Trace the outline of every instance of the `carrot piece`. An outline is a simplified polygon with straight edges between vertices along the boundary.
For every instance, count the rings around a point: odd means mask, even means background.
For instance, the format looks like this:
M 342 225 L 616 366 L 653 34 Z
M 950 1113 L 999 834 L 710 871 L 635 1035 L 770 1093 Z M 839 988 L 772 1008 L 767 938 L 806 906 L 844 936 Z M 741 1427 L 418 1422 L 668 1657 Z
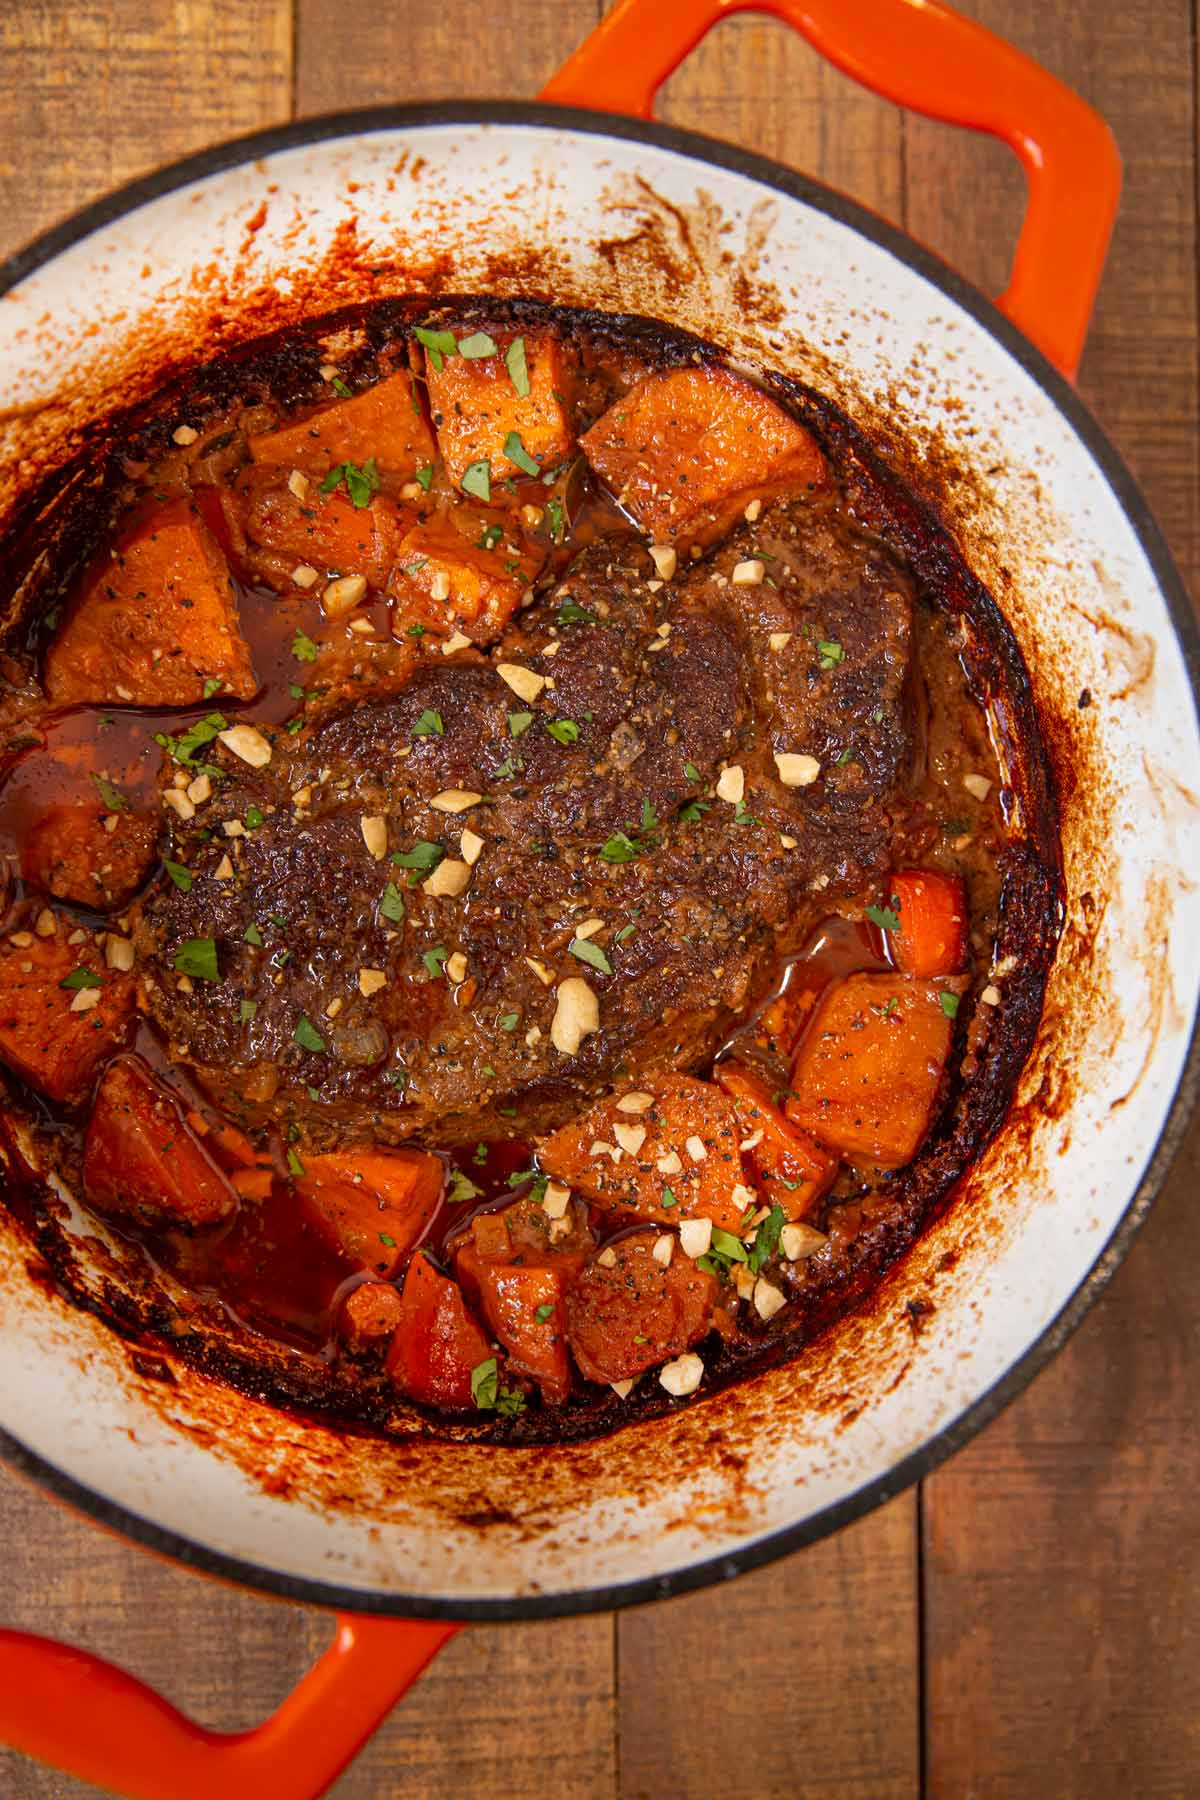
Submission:
M 85 1139 L 83 1170 L 84 1190 L 90 1205 L 151 1227 L 167 1225 L 191 1231 L 220 1224 L 234 1213 L 238 1202 L 233 1187 L 186 1125 L 181 1105 L 138 1056 L 122 1055 L 110 1063 L 98 1091 Z
M 505 354 L 517 333 L 492 334 L 498 353 L 484 358 L 448 357 L 439 371 L 426 354 L 426 377 L 437 442 L 451 479 L 457 487 L 471 464 L 488 462 L 491 482 L 528 474 L 505 450 L 512 433 L 519 437 L 524 453 L 546 470 L 569 456 L 572 444 L 570 424 L 563 399 L 567 379 L 561 342 L 549 335 L 523 336 L 529 392 L 521 396 L 506 365 Z
M 106 970 L 94 943 L 70 947 L 61 928 L 54 936 L 18 946 L 9 937 L 0 941 L 0 1058 L 20 1077 L 52 1099 L 74 1103 L 85 1097 L 98 1065 L 118 1047 L 133 1016 L 134 984 L 132 976 Z M 99 979 L 100 987 L 64 988 L 62 982 L 74 978 L 80 970 Z M 74 1010 L 79 992 L 97 992 L 98 1002 L 88 1010 Z
M 490 1329 L 509 1354 L 511 1367 L 536 1379 L 546 1402 L 559 1405 L 569 1397 L 571 1383 L 562 1306 L 566 1291 L 577 1276 L 594 1244 L 580 1208 L 576 1206 L 568 1233 L 556 1242 L 550 1238 L 551 1222 L 541 1207 L 523 1199 L 500 1213 L 480 1215 L 473 1223 L 473 1232 L 456 1251 L 455 1270 L 468 1296 L 480 1309 Z
M 306 1198 L 343 1254 L 382 1277 L 392 1279 L 411 1246 L 418 1240 L 438 1206 L 444 1182 L 444 1168 L 437 1156 L 418 1150 L 381 1150 L 365 1147 L 306 1157 L 303 1174 L 294 1181 L 299 1192 Z
M 405 370 L 391 375 L 352 398 L 334 402 L 281 429 L 250 437 L 248 447 L 253 462 L 323 473 L 345 461 L 360 466 L 373 459 L 384 488 L 395 488 L 413 478 L 417 469 L 434 463 L 435 446 L 423 413 L 413 377 Z
M 538 1153 L 542 1169 L 598 1206 L 670 1223 L 693 1217 L 706 1217 L 722 1228 L 736 1230 L 747 1201 L 739 1144 L 740 1135 L 733 1107 L 727 1096 L 710 1083 L 684 1075 L 670 1074 L 649 1079 L 637 1092 L 651 1096 L 653 1104 L 636 1113 L 621 1109 L 621 1095 L 598 1103 L 545 1140 Z
M 26 882 L 63 900 L 103 912 L 126 904 L 144 881 L 156 854 L 158 823 L 144 814 L 131 812 L 109 813 L 94 801 L 51 805 L 34 820 L 21 848 L 22 872 Z
M 115 546 L 110 559 L 85 587 L 47 653 L 44 681 L 49 698 L 57 704 L 93 703 L 180 706 L 203 700 L 207 681 L 216 680 L 235 698 L 252 698 L 258 686 L 238 617 L 234 586 L 220 548 L 196 510 L 182 500 L 169 503 Z
M 269 485 L 248 479 L 238 489 L 239 497 L 248 498 L 244 525 L 251 544 L 270 553 L 273 572 L 287 580 L 293 567 L 304 564 L 317 569 L 319 576 L 361 574 L 376 588 L 384 587 L 399 552 L 406 515 L 382 494 L 374 494 L 366 507 L 357 507 L 341 489 L 325 494 L 316 491 L 302 500 L 285 485 Z M 247 560 L 255 561 L 253 547 Z
M 943 1009 L 941 991 L 931 983 L 898 974 L 855 974 L 825 990 L 798 1049 L 790 1079 L 794 1094 L 785 1107 L 789 1118 L 846 1158 L 897 1168 L 911 1159 L 928 1131 L 951 1040 L 951 1021 Z
M 717 1288 L 715 1278 L 677 1251 L 666 1268 L 651 1255 L 659 1233 L 641 1230 L 615 1242 L 602 1254 L 612 1261 L 591 1260 L 567 1296 L 565 1306 L 569 1343 L 578 1366 L 587 1379 L 601 1384 L 633 1378 L 649 1368 L 690 1348 L 709 1331 Z
M 751 498 L 761 498 L 820 484 L 825 478 L 825 460 L 811 435 L 750 381 L 726 369 L 689 367 L 647 376 L 597 420 L 579 441 L 590 464 L 642 529 L 661 541 L 683 538 L 690 543 L 709 543 L 729 528 Z
M 367 1281 L 354 1288 L 343 1303 L 338 1323 L 339 1330 L 351 1352 L 362 1354 L 376 1350 L 391 1339 L 403 1316 L 403 1306 L 400 1295 L 394 1287 L 387 1283 Z
M 899 921 L 899 929 L 888 933 L 889 949 L 897 967 L 906 973 L 923 978 L 960 974 L 966 964 L 968 913 L 964 884 L 961 878 L 933 871 L 912 870 L 897 872 L 890 880 L 888 905 Z
M 230 1173 L 230 1181 L 237 1193 L 243 1198 L 259 1203 L 269 1199 L 274 1183 L 274 1173 L 270 1167 L 255 1166 L 257 1167 L 239 1167 Z
M 493 1355 L 488 1339 L 469 1311 L 457 1283 L 438 1271 L 426 1253 L 418 1251 L 409 1266 L 401 1295 L 401 1312 L 385 1365 L 399 1388 L 413 1400 L 432 1406 L 462 1408 L 472 1407 L 471 1371 Z
M 448 634 L 460 629 L 480 643 L 495 638 L 515 611 L 538 571 L 539 561 L 509 540 L 488 549 L 479 541 L 484 518 L 458 508 L 449 516 L 417 524 L 400 543 L 391 590 L 396 598 L 395 626 L 416 622 Z M 473 540 L 465 534 L 464 527 L 473 528 Z
M 838 1172 L 838 1159 L 822 1148 L 809 1134 L 801 1130 L 772 1102 L 766 1085 L 740 1063 L 726 1061 L 717 1066 L 715 1077 L 733 1101 L 744 1140 L 757 1136 L 759 1140 L 745 1154 L 765 1204 L 778 1204 L 790 1221 L 804 1220 L 832 1184 Z

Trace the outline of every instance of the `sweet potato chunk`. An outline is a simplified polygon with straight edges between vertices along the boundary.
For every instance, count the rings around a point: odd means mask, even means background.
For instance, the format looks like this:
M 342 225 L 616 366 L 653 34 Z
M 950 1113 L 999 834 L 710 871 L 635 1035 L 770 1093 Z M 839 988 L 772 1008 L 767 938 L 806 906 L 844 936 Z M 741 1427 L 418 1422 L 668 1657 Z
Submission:
M 906 973 L 925 978 L 956 975 L 962 971 L 966 963 L 968 914 L 964 884 L 960 878 L 933 871 L 912 870 L 894 873 L 889 886 L 887 904 L 898 920 L 898 930 L 888 932 L 891 954 L 898 968 Z
M 723 534 L 751 500 L 819 484 L 826 474 L 823 456 L 811 436 L 752 382 L 726 369 L 689 367 L 647 376 L 609 409 L 579 440 L 590 464 L 641 528 L 657 540 L 707 544 Z
M 738 1125 L 731 1100 L 710 1083 L 684 1075 L 666 1075 L 647 1082 L 634 1094 L 651 1095 L 652 1104 L 636 1111 L 621 1108 L 622 1095 L 600 1102 L 552 1135 L 539 1148 L 541 1168 L 597 1206 L 669 1223 L 692 1217 L 707 1217 L 723 1229 L 736 1230 L 747 1201 L 738 1191 L 744 1183 Z
M 339 1318 L 339 1330 L 349 1349 L 356 1354 L 368 1354 L 379 1349 L 390 1340 L 403 1315 L 402 1299 L 396 1289 L 386 1282 L 367 1281 L 352 1290 L 343 1303 Z
M 193 1231 L 222 1223 L 237 1209 L 235 1189 L 185 1122 L 182 1107 L 139 1057 L 125 1054 L 111 1062 L 98 1090 L 85 1141 L 83 1172 L 85 1195 L 92 1206 L 150 1227 L 171 1226 Z
M 665 1269 L 651 1254 L 658 1232 L 645 1230 L 618 1240 L 589 1263 L 565 1300 L 568 1339 L 577 1364 L 587 1379 L 602 1384 L 633 1378 L 658 1363 L 681 1354 L 702 1338 L 709 1328 L 716 1291 L 716 1280 L 678 1252 Z
M 417 469 L 432 465 L 436 450 L 422 411 L 414 380 L 406 370 L 389 376 L 356 396 L 326 405 L 300 421 L 249 439 L 250 456 L 256 463 L 295 468 L 318 475 L 345 461 L 361 466 L 373 460 L 383 487 L 391 490 L 412 479 Z
M 304 1158 L 304 1172 L 294 1183 L 323 1222 L 342 1254 L 378 1275 L 390 1280 L 434 1213 L 444 1184 L 444 1169 L 437 1156 L 418 1150 L 377 1150 L 365 1147 Z
M 727 1060 L 718 1066 L 715 1077 L 733 1101 L 744 1141 L 759 1139 L 744 1153 L 764 1203 L 779 1205 L 789 1221 L 803 1220 L 833 1183 L 838 1171 L 839 1161 L 792 1121 L 772 1102 L 766 1086 L 742 1064 Z
M 33 822 L 22 848 L 22 872 L 26 882 L 58 898 L 100 912 L 124 905 L 142 884 L 156 855 L 157 823 L 146 815 L 132 812 L 108 813 L 100 804 L 84 802 L 50 806 Z
M 498 542 L 493 549 L 478 541 L 483 534 L 476 528 L 473 541 L 460 527 L 453 515 L 416 524 L 400 545 L 391 590 L 396 600 L 396 628 L 416 621 L 448 636 L 458 629 L 481 643 L 496 638 L 516 609 L 537 572 L 538 563 L 510 542 Z
M 844 1157 L 889 1167 L 899 1167 L 911 1159 L 928 1131 L 951 1040 L 951 1021 L 943 1009 L 941 991 L 930 982 L 892 974 L 855 974 L 827 989 L 800 1044 L 792 1070 L 787 1116 Z
M 234 587 L 223 554 L 198 512 L 182 501 L 174 501 L 114 546 L 110 559 L 82 592 L 46 655 L 45 684 L 48 697 L 57 704 L 91 703 L 175 707 L 202 701 L 206 682 L 215 679 L 235 698 L 250 699 L 258 685 L 238 619 Z
M 552 1222 L 540 1206 L 524 1199 L 498 1213 L 481 1215 L 457 1251 L 455 1268 L 465 1292 L 480 1309 L 490 1329 L 509 1354 L 510 1366 L 536 1380 L 546 1403 L 560 1404 L 569 1397 L 571 1380 L 566 1345 L 563 1299 L 594 1246 L 581 1206 L 574 1207 L 566 1234 L 552 1239 Z
M 133 1014 L 134 984 L 131 976 L 108 971 L 95 944 L 69 945 L 61 924 L 57 935 L 20 946 L 8 938 L 0 940 L 0 1057 L 15 1073 L 52 1099 L 73 1103 L 85 1097 L 98 1064 L 118 1047 Z M 97 994 L 96 1003 L 79 1008 L 79 993 Z M 73 985 L 78 978 L 88 981 L 86 986 Z
M 484 358 L 447 357 L 439 371 L 427 353 L 426 377 L 438 446 L 451 479 L 458 486 L 467 468 L 478 462 L 488 462 L 491 483 L 528 473 L 504 449 L 512 433 L 517 435 L 526 454 L 545 471 L 563 461 L 572 450 L 570 425 L 563 400 L 566 378 L 562 346 L 550 335 L 523 337 L 530 392 L 519 395 L 504 357 L 516 334 L 494 335 L 498 353 Z
M 418 1251 L 411 1261 L 401 1295 L 401 1312 L 387 1359 L 387 1369 L 402 1392 L 418 1402 L 435 1407 L 468 1408 L 472 1407 L 471 1372 L 493 1354 L 488 1339 L 469 1311 L 457 1283 L 440 1273 L 425 1252 Z
M 321 577 L 359 573 L 375 587 L 384 587 L 400 550 L 405 515 L 384 495 L 374 494 L 366 507 L 357 507 L 342 488 L 324 494 L 316 490 L 302 500 L 284 484 L 266 485 L 252 478 L 241 485 L 238 494 L 248 500 L 244 525 L 251 544 L 249 559 L 254 562 L 254 547 L 270 554 L 269 570 L 286 581 L 293 567 L 305 565 L 316 569 Z

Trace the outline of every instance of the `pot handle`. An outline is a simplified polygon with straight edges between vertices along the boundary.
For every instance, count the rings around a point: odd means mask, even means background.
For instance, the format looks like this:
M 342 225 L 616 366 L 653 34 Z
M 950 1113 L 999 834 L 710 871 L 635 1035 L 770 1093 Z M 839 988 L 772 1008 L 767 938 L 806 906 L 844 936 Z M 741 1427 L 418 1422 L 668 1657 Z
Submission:
M 129 1800 L 318 1800 L 458 1626 L 452 1623 L 395 1620 L 339 1613 L 336 1638 L 272 1716 L 251 1730 L 225 1735 L 197 1725 L 150 1688 L 112 1664 L 65 1645 L 21 1632 L 0 1630 L 0 1742 Z
M 657 89 L 717 22 L 738 12 L 766 12 L 791 25 L 837 68 L 885 98 L 931 117 L 988 132 L 1008 144 L 1021 161 L 1028 183 L 1028 201 L 1007 288 L 997 304 L 1069 380 L 1077 371 L 1119 201 L 1122 165 L 1115 141 L 1103 117 L 1064 84 L 1004 40 L 935 0 L 619 0 L 615 6 L 541 91 L 542 100 L 650 118 Z

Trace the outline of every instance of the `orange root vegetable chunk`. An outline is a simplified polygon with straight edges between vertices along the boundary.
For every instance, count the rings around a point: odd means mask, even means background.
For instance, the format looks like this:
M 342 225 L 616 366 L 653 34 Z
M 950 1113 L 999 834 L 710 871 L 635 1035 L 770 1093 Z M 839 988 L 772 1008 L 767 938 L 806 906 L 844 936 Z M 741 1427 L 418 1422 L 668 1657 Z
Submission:
M 827 989 L 800 1044 L 792 1069 L 787 1117 L 845 1158 L 895 1168 L 910 1161 L 927 1133 L 951 1044 L 951 1021 L 943 1009 L 941 991 L 930 982 L 892 974 L 855 974 Z
M 512 433 L 519 437 L 524 453 L 546 471 L 569 456 L 573 440 L 563 399 L 567 380 L 561 344 L 549 335 L 523 337 L 529 392 L 521 396 L 504 359 L 516 333 L 494 337 L 498 353 L 484 358 L 448 357 L 439 371 L 426 353 L 426 378 L 437 441 L 450 478 L 457 487 L 471 464 L 487 462 L 492 485 L 507 478 L 529 475 L 505 450 Z
M 839 1160 L 784 1115 L 772 1102 L 765 1084 L 742 1065 L 729 1060 L 718 1065 L 715 1078 L 733 1100 L 744 1141 L 759 1139 L 744 1153 L 764 1203 L 779 1205 L 789 1221 L 804 1220 L 837 1177 Z
M 86 1135 L 83 1170 L 84 1188 L 89 1203 L 102 1212 L 111 1213 L 150 1227 L 169 1226 L 194 1231 L 221 1224 L 237 1209 L 237 1198 L 229 1180 L 208 1155 L 198 1137 L 187 1127 L 181 1105 L 137 1056 L 124 1055 L 111 1062 L 98 1091 Z
M 641 1230 L 615 1242 L 587 1265 L 565 1302 L 568 1338 L 576 1362 L 586 1378 L 600 1384 L 629 1379 L 665 1360 L 681 1354 L 701 1339 L 709 1329 L 716 1292 L 716 1279 L 677 1251 L 666 1268 L 651 1255 L 658 1233 Z
M 482 1313 L 490 1329 L 508 1353 L 510 1367 L 535 1379 L 547 1404 L 562 1404 L 570 1395 L 571 1378 L 566 1349 L 564 1297 L 594 1247 L 581 1207 L 574 1207 L 567 1234 L 555 1242 L 550 1235 L 552 1221 L 540 1206 L 524 1199 L 500 1213 L 480 1216 L 457 1252 L 455 1268 L 464 1290 Z
M 97 1068 L 121 1043 L 134 1012 L 133 976 L 106 970 L 103 957 L 93 943 L 70 946 L 61 922 L 57 934 L 21 947 L 8 938 L 0 939 L 0 1059 L 37 1090 L 56 1100 L 75 1103 L 86 1096 Z M 95 1004 L 79 1006 L 79 993 L 97 994 Z M 87 986 L 74 986 L 76 979 L 87 980 Z
M 295 1183 L 344 1255 L 387 1280 L 393 1277 L 411 1246 L 419 1239 L 437 1207 L 444 1182 L 444 1167 L 436 1156 L 420 1150 L 376 1150 L 367 1147 L 307 1157 Z
M 825 475 L 824 457 L 810 434 L 749 380 L 726 369 L 689 367 L 647 376 L 612 406 L 579 440 L 590 464 L 642 530 L 657 540 L 707 544 L 727 531 L 750 500 L 821 484 Z
M 202 701 L 207 681 L 218 680 L 229 695 L 247 700 L 259 687 L 239 622 L 233 582 L 218 544 L 198 513 L 183 501 L 171 502 L 114 547 L 111 560 L 90 580 L 49 649 L 44 667 L 47 696 L 57 704 L 89 703 L 174 707 Z
M 364 576 L 373 587 L 384 587 L 398 555 L 404 530 L 404 515 L 387 497 L 373 494 L 367 506 L 358 508 L 341 488 L 325 494 L 315 491 L 301 500 L 285 485 L 262 486 L 256 482 L 247 482 L 241 491 L 250 495 L 244 522 L 251 545 L 271 553 L 276 571 L 286 580 L 290 577 L 290 566 L 315 568 L 320 578 L 353 574 Z
M 131 812 L 109 813 L 95 801 L 52 805 L 33 821 L 22 848 L 22 871 L 25 881 L 57 898 L 101 912 L 125 905 L 144 881 L 155 858 L 158 832 L 156 822 L 143 814 Z
M 539 1151 L 540 1166 L 555 1180 L 565 1184 L 598 1207 L 670 1223 L 704 1216 L 723 1229 L 736 1230 L 747 1202 L 739 1143 L 741 1135 L 731 1100 L 714 1085 L 685 1075 L 666 1075 L 647 1081 L 641 1089 L 602 1101 L 546 1139 Z
M 439 1272 L 425 1252 L 418 1251 L 411 1261 L 401 1295 L 401 1312 L 388 1355 L 386 1368 L 402 1392 L 429 1407 L 472 1408 L 471 1371 L 493 1355 L 489 1340 L 469 1311 L 458 1284 Z
M 961 878 L 932 871 L 913 870 L 895 873 L 890 881 L 888 905 L 899 921 L 899 929 L 888 933 L 891 955 L 898 968 L 910 975 L 925 978 L 956 975 L 962 971 L 966 965 L 968 914 L 964 883 Z
M 354 1288 L 344 1301 L 339 1315 L 339 1330 L 350 1351 L 360 1354 L 376 1351 L 391 1339 L 403 1315 L 402 1300 L 396 1289 L 388 1283 L 367 1281 Z
M 399 551 L 391 590 L 395 598 L 396 627 L 416 622 L 448 635 L 459 629 L 480 643 L 497 637 L 516 609 L 538 570 L 538 562 L 510 544 L 489 548 L 463 534 L 450 519 L 417 524 L 405 537 Z
M 346 461 L 361 466 L 373 459 L 382 485 L 390 490 L 412 479 L 416 471 L 434 463 L 435 447 L 421 407 L 413 377 L 405 370 L 389 376 L 356 396 L 327 405 L 300 421 L 249 439 L 250 456 L 255 463 L 296 468 L 319 475 Z

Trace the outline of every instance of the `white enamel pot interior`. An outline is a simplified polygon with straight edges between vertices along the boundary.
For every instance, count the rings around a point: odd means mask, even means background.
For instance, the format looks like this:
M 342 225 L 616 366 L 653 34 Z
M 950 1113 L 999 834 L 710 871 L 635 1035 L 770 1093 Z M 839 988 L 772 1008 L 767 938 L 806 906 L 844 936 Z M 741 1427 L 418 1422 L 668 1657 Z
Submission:
M 344 1606 L 414 1615 L 517 1616 L 611 1606 L 723 1577 L 822 1534 L 924 1473 L 1015 1393 L 1065 1336 L 1123 1253 L 1176 1145 L 1194 1080 L 1191 1045 L 1200 971 L 1200 892 L 1187 874 L 1200 786 L 1191 615 L 1159 534 L 1120 463 L 1067 386 L 995 310 L 895 232 L 824 190 L 746 155 L 662 128 L 546 108 L 472 105 L 359 115 L 270 133 L 181 165 L 82 215 L 9 265 L 0 350 L 3 499 L 158 366 L 373 292 L 516 292 L 663 317 L 815 384 L 867 428 L 915 482 L 950 455 L 959 476 L 938 486 L 942 515 L 1008 615 L 1029 666 L 1062 787 L 1067 926 L 1017 1110 L 941 1220 L 891 1276 L 876 1301 L 791 1366 L 604 1441 L 540 1452 L 365 1442 L 281 1415 L 179 1369 L 173 1387 L 147 1378 L 103 1323 L 71 1311 L 29 1276 L 26 1251 L 6 1218 L 0 1272 L 0 1425 L 7 1454 L 60 1493 L 145 1542 L 261 1587 Z M 915 1336 L 904 1302 L 918 1295 L 934 1307 Z

